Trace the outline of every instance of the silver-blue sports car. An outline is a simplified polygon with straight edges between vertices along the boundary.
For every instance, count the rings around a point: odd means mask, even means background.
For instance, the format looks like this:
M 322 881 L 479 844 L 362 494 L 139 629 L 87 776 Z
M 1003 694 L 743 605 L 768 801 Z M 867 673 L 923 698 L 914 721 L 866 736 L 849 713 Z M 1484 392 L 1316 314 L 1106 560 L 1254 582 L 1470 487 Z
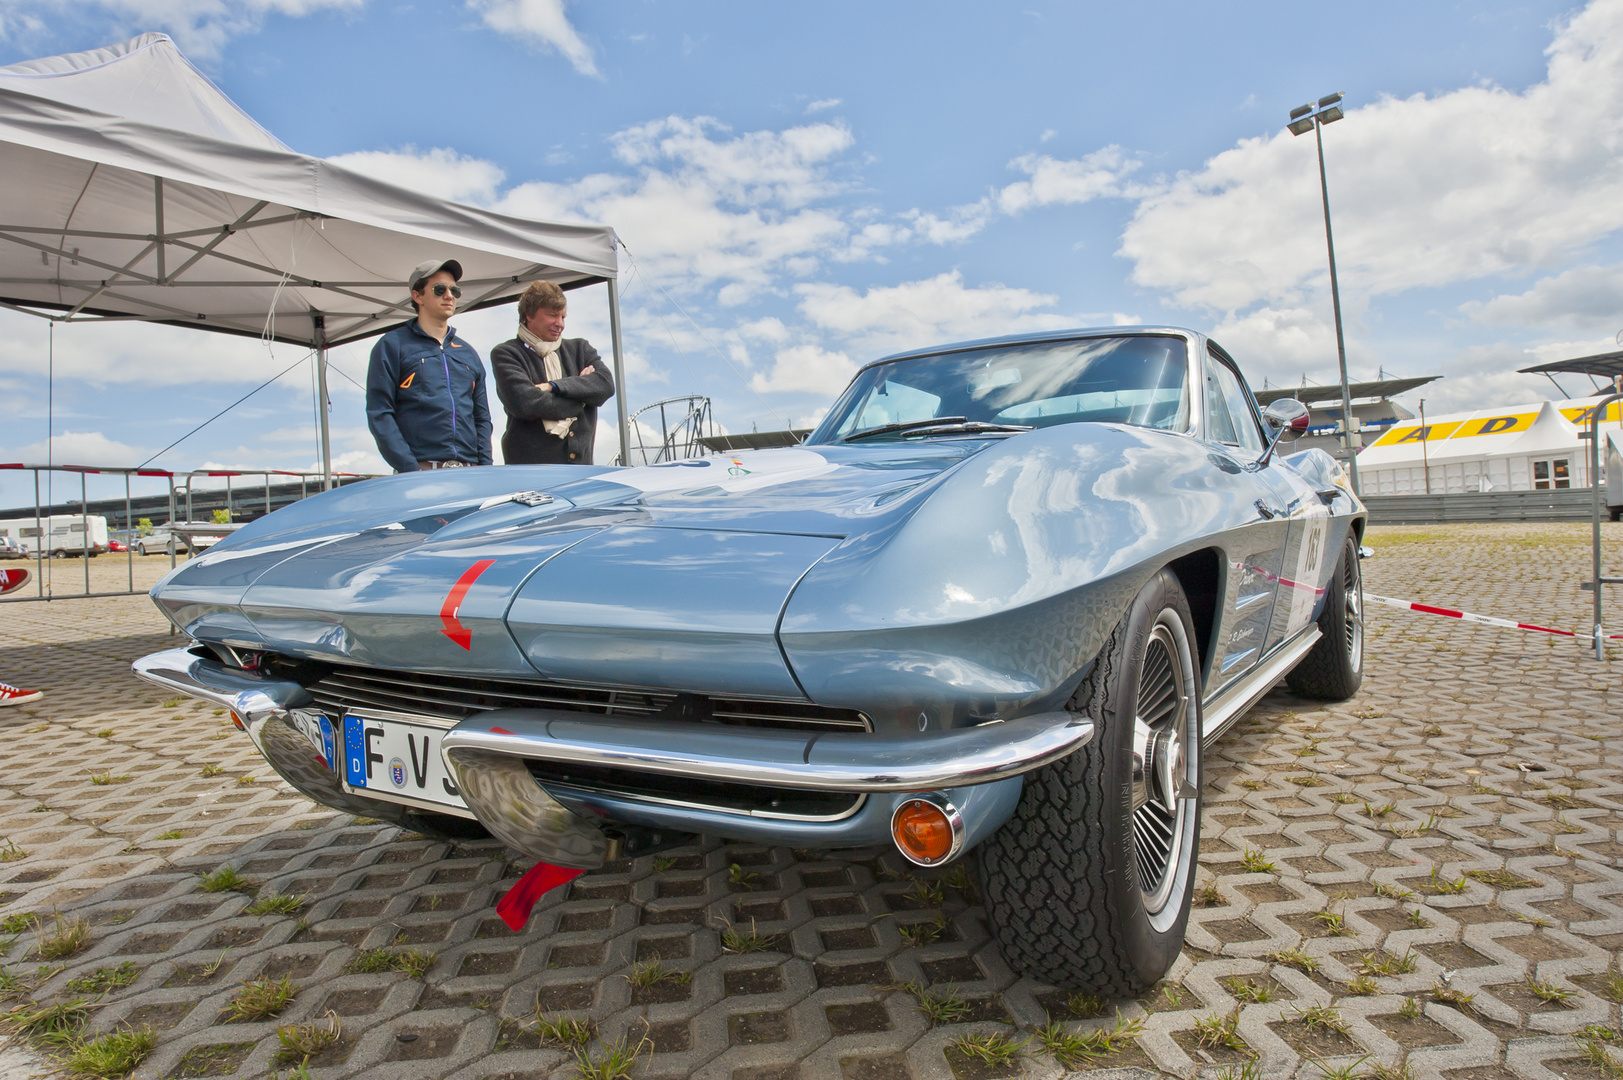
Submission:
M 865 366 L 803 445 L 626 468 L 515 466 L 411 473 L 332 490 L 257 520 L 166 576 L 151 596 L 194 645 L 137 662 L 142 677 L 229 708 L 285 781 L 324 805 L 443 834 L 481 828 L 531 857 L 575 869 L 658 850 L 701 832 L 814 849 L 888 844 L 924 868 L 969 856 L 1004 956 L 1020 971 L 1062 986 L 1121 996 L 1149 987 L 1178 956 L 1189 909 L 1199 832 L 1203 748 L 1283 677 L 1296 694 L 1336 700 L 1354 694 L 1362 678 L 1361 506 L 1338 462 L 1320 450 L 1277 454 L 1280 438 L 1306 429 L 1306 409 L 1287 399 L 1260 413 L 1233 359 L 1204 335 L 1177 328 L 1110 328 L 976 341 L 892 356 Z

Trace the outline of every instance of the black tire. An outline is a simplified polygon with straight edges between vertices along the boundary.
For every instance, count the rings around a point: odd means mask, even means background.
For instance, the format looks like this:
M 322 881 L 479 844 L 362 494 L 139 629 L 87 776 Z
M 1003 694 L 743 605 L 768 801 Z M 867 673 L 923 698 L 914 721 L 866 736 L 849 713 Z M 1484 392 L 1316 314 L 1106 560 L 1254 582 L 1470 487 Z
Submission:
M 1322 637 L 1286 676 L 1287 687 L 1298 696 L 1318 700 L 1339 701 L 1351 698 L 1361 686 L 1364 661 L 1363 593 L 1357 538 L 1349 531 L 1338 563 L 1327 590 L 1324 608 L 1318 621 Z
M 1609 510 L 1610 521 L 1617 522 L 1623 519 L 1623 507 L 1612 507 Z
M 1163 569 L 1140 592 L 1112 634 L 1067 708 L 1093 718 L 1096 733 L 1087 745 L 1067 757 L 1027 775 L 1014 816 L 976 850 L 975 861 L 989 923 L 1007 961 L 1018 972 L 1061 987 L 1116 998 L 1138 995 L 1154 985 L 1178 957 L 1184 940 L 1198 850 L 1201 782 L 1200 687 L 1195 633 L 1188 603 L 1175 574 Z M 1146 759 L 1151 767 L 1135 771 L 1135 762 Z

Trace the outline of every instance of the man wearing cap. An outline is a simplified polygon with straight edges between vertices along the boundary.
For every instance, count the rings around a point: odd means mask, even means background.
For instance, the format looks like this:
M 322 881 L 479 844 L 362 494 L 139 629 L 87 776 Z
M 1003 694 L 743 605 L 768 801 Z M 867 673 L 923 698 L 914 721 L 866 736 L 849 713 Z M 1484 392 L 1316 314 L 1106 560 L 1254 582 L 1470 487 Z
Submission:
M 371 352 L 366 391 L 368 424 L 383 457 L 398 472 L 492 464 L 491 438 L 492 426 L 486 395 L 486 373 L 481 356 L 448 325 L 460 295 L 461 266 L 456 260 L 430 260 L 416 266 L 407 282 L 417 318 L 381 336 Z

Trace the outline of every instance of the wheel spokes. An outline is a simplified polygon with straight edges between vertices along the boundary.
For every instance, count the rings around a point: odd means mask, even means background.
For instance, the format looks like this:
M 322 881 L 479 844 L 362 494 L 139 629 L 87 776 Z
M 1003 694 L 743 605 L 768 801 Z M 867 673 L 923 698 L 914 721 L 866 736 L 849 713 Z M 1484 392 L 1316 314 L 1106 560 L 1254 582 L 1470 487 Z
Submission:
M 1189 647 L 1181 633 L 1174 637 L 1163 616 L 1147 639 L 1142 659 L 1133 736 L 1133 813 L 1134 867 L 1148 909 L 1155 913 L 1165 908 L 1174 890 L 1180 857 L 1187 843 L 1188 802 L 1197 796 L 1189 747 L 1198 747 L 1198 733 L 1186 730 L 1194 713 L 1188 698 L 1194 680 Z

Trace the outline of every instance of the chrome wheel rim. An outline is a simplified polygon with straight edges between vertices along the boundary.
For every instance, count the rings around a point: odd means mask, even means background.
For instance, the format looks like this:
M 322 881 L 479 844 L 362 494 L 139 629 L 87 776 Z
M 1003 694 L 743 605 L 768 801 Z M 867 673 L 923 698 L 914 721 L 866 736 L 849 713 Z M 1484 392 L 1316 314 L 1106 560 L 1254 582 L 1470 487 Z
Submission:
M 1362 608 L 1361 571 L 1356 551 L 1351 551 L 1343 572 L 1344 616 L 1346 643 L 1349 666 L 1353 672 L 1361 672 L 1364 631 Z
M 1146 913 L 1157 930 L 1163 930 L 1178 918 L 1190 878 L 1192 842 L 1195 834 L 1199 772 L 1199 735 L 1193 703 L 1197 691 L 1191 647 L 1182 620 L 1171 609 L 1162 612 L 1145 643 L 1134 717 L 1132 775 L 1134 866 Z

